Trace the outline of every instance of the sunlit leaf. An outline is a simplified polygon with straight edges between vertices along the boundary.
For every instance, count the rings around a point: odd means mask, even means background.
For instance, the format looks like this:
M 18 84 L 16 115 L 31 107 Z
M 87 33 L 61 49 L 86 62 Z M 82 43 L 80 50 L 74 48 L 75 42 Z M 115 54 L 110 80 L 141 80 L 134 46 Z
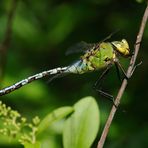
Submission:
M 63 138 L 63 140 L 64 148 L 89 148 L 92 144 L 96 137 L 99 127 L 100 121 L 99 117 L 100 117 L 99 113 L 99 109 L 95 99 L 89 96 L 89 97 L 84 98 L 75 104 L 74 107 L 75 111 L 67 120 L 64 127 Z
M 48 114 L 41 122 L 38 128 L 38 133 L 40 133 L 47 129 L 52 123 L 67 116 L 69 114 L 74 111 L 74 108 L 72 107 L 63 107 L 59 108 Z

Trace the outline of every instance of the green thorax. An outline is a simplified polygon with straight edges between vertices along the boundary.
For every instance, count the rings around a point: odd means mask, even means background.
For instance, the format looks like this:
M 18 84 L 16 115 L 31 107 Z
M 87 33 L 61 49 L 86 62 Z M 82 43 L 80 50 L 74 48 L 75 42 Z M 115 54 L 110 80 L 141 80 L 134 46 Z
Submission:
M 83 72 L 86 71 L 84 72 L 88 71 L 92 71 L 107 67 L 109 64 L 113 63 L 113 61 L 115 58 L 115 53 L 113 47 L 113 45 L 111 43 L 107 42 L 102 42 L 102 44 L 101 42 L 97 48 L 97 44 L 96 47 L 96 48 L 91 50 L 81 57 L 82 61 L 83 59 L 83 64 L 88 66 L 84 66 L 83 68 Z

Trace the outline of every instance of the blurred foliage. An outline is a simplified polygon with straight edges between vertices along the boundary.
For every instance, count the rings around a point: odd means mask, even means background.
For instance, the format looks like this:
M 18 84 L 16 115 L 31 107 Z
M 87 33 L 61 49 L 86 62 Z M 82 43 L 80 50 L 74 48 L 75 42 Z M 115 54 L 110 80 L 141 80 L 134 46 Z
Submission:
M 110 40 L 119 40 L 125 37 L 129 42 L 131 50 L 133 50 L 134 44 L 144 10 L 146 6 L 146 2 L 139 3 L 135 0 L 71 0 L 72 1 L 64 0 L 43 0 L 45 1 L 37 0 L 19 0 L 13 21 L 11 44 L 7 52 L 7 62 L 5 66 L 3 82 L 0 83 L 2 87 L 7 86 L 38 72 L 60 66 L 69 65 L 79 57 L 79 53 L 65 57 L 65 53 L 70 46 L 80 41 L 93 42 L 97 42 L 116 30 L 121 29 L 118 33 L 113 36 Z M 58 79 L 49 84 L 45 82 L 49 79 L 39 80 L 22 88 L 11 94 L 1 97 L 2 101 L 9 106 L 18 111 L 27 118 L 30 119 L 37 115 L 42 119 L 47 114 L 53 110 L 61 106 L 71 105 L 84 96 L 94 96 L 99 104 L 101 120 L 101 127 L 97 138 L 92 147 L 96 147 L 99 138 L 109 113 L 112 103 L 102 97 L 91 88 L 99 76 L 101 72 L 95 72 L 82 75 L 70 75 L 66 77 Z M 148 26 L 146 28 L 137 62 L 143 61 L 142 65 L 136 69 L 134 76 L 129 80 L 129 84 L 125 92 L 120 106 L 110 130 L 105 146 L 107 148 L 120 148 L 124 147 L 131 148 L 143 148 L 148 147 L 148 143 L 147 139 L 148 135 L 148 113 L 147 109 L 148 99 L 147 83 L 148 81 L 147 76 L 148 68 L 147 70 L 148 56 L 147 52 Z M 59 121 L 50 128 L 42 137 L 44 143 L 44 147 L 58 148 L 62 147 L 62 129 L 63 121 Z M 10 0 L 0 0 L 0 41 L 2 42 L 5 33 L 7 20 L 7 15 L 10 8 Z M 111 71 L 107 76 L 103 84 L 103 89 L 108 91 L 115 96 L 119 88 L 120 84 L 115 73 L 115 69 L 113 67 Z M 8 140 L 4 140 L 0 136 L 0 147 L 7 148 L 18 148 L 22 146 L 15 143 L 8 143 Z M 121 59 L 122 64 L 126 68 L 129 62 L 129 59 Z

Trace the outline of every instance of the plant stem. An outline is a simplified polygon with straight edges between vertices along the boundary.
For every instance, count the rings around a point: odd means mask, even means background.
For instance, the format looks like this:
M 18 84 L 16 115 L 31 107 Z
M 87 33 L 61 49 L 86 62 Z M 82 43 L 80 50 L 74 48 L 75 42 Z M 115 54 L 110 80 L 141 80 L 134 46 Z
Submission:
M 113 105 L 108 118 L 104 128 L 100 139 L 98 143 L 97 148 L 103 148 L 103 146 L 105 142 L 110 127 L 115 114 L 117 110 L 118 105 L 119 106 L 121 98 L 123 94 L 128 83 L 127 79 L 124 79 L 118 92 L 117 96 L 115 100 L 115 103 L 116 107 Z M 148 17 L 148 4 L 147 2 L 147 6 L 144 13 L 141 23 L 139 31 L 137 37 L 135 44 L 134 54 L 131 59 L 130 62 L 127 72 L 127 76 L 130 77 L 133 75 L 133 70 L 135 66 L 135 64 L 137 57 L 140 47 L 140 43 L 141 43 L 145 27 Z

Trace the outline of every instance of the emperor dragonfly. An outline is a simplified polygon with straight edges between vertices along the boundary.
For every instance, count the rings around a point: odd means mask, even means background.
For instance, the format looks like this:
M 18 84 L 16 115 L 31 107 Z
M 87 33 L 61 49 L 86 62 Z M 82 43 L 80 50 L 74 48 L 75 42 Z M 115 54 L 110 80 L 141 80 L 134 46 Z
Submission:
M 56 78 L 65 74 L 71 74 L 69 73 L 77 74 L 81 74 L 98 70 L 103 69 L 105 69 L 99 80 L 101 79 L 110 68 L 114 64 L 121 69 L 125 76 L 127 76 L 126 75 L 120 63 L 118 58 L 121 56 L 126 58 L 130 56 L 130 51 L 128 42 L 124 39 L 120 40 L 122 41 L 117 41 L 107 42 L 103 41 L 98 43 L 92 44 L 87 44 L 86 42 L 86 49 L 87 49 L 84 55 L 81 56 L 79 60 L 75 62 L 75 63 L 65 67 L 60 67 L 45 71 L 42 72 L 29 77 L 16 83 L 1 90 L 0 91 L 0 96 L 7 94 L 22 87 L 23 86 L 34 81 L 35 80 L 42 78 L 46 76 L 53 75 L 50 80 L 52 80 Z M 97 80 L 96 84 L 96 86 L 98 82 Z

